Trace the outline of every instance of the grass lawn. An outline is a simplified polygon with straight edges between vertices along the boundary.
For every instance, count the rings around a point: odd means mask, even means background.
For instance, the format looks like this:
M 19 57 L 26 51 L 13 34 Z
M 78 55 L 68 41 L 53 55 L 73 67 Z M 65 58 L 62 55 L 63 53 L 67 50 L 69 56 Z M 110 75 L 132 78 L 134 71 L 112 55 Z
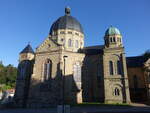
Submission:
M 75 104 L 70 105 L 73 106 L 132 106 L 130 104 L 124 103 L 118 103 L 110 104 L 106 103 L 92 102 L 83 102 L 85 103 Z

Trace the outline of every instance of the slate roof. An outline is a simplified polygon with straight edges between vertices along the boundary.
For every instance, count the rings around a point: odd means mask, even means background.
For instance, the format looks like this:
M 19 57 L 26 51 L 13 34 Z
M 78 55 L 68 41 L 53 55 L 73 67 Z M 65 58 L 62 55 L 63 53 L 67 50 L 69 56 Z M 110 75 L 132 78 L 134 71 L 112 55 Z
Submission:
M 30 44 L 28 44 L 20 53 L 20 54 L 25 53 L 33 53 L 34 55 L 34 52 Z
M 144 56 L 136 56 L 134 57 L 128 57 L 126 58 L 127 66 L 128 67 L 142 67 L 143 65 L 147 60 Z
M 78 20 L 70 15 L 70 12 L 68 13 L 65 11 L 66 14 L 63 16 L 57 19 L 52 25 L 50 29 L 50 33 L 48 34 L 52 35 L 53 31 L 56 31 L 60 29 L 69 29 L 78 31 L 82 33 L 83 33 L 83 29 L 81 25 Z
M 103 53 L 103 51 L 104 45 L 99 45 L 95 46 L 91 46 L 85 47 L 82 49 L 82 52 L 88 55 L 94 55 Z

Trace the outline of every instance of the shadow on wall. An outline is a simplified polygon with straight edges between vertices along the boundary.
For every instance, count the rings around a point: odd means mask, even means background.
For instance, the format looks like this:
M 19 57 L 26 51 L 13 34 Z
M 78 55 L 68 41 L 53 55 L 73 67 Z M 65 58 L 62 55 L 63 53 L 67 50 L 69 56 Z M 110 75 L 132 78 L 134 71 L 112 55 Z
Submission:
M 104 102 L 104 80 L 102 74 L 103 76 L 103 65 L 104 64 L 100 63 L 101 59 L 99 55 L 96 54 L 98 53 L 93 53 L 95 54 L 86 54 L 86 55 L 83 62 L 82 71 L 82 84 L 83 94 L 82 92 L 83 96 L 83 102 Z M 99 51 L 98 52 L 99 54 Z
M 16 86 L 15 91 L 14 100 L 17 106 L 18 102 L 19 103 L 19 107 L 25 107 L 27 102 L 29 89 L 30 83 L 31 75 L 33 72 L 33 62 L 35 61 L 25 60 L 21 62 L 20 62 L 18 66 L 17 78 L 16 82 Z
M 39 78 L 35 79 L 31 78 L 32 73 L 33 61 L 24 61 L 19 64 L 18 69 L 18 75 L 16 88 L 15 99 L 16 105 L 20 107 L 46 107 L 59 105 L 63 103 L 68 104 L 74 104 L 84 102 L 103 102 L 104 100 L 104 94 L 103 77 L 103 73 L 98 71 L 98 70 L 102 70 L 102 63 L 99 68 L 98 65 L 97 67 L 98 63 L 100 64 L 99 60 L 100 62 L 99 56 L 93 55 L 86 55 L 83 62 L 81 69 L 81 74 L 72 75 L 67 75 L 63 76 L 63 72 L 60 68 L 60 63 L 57 64 L 57 70 L 56 75 L 54 78 L 50 75 L 48 79 L 44 80 L 39 79 Z M 78 76 L 81 76 L 81 80 L 78 80 Z M 93 61 L 92 59 L 97 59 L 97 61 Z M 64 84 L 64 89 L 63 86 L 63 82 Z M 63 90 L 64 92 L 64 97 L 63 94 Z M 101 76 L 96 76 L 99 75 Z M 24 76 L 23 78 L 21 77 Z
M 73 75 L 67 75 L 63 76 L 62 71 L 61 69 L 60 71 L 60 64 L 57 64 L 57 73 L 54 79 L 51 75 L 48 80 L 42 80 L 44 81 L 33 79 L 30 80 L 31 76 L 28 76 L 28 79 L 23 79 L 25 80 L 18 79 L 17 81 L 16 91 L 15 98 L 16 105 L 19 107 L 30 107 L 34 108 L 47 107 L 59 105 L 64 103 L 65 104 L 72 104 L 77 103 L 77 94 L 82 90 L 78 88 L 74 80 L 74 79 Z M 17 70 L 20 70 L 19 66 L 24 64 L 20 63 Z M 20 71 L 18 73 L 18 77 L 19 79 L 20 74 L 21 76 Z M 25 71 L 28 72 L 30 71 L 28 70 Z M 63 82 L 64 84 L 64 89 L 63 86 Z M 63 90 L 64 92 L 64 97 L 63 94 Z M 27 73 L 25 74 L 28 75 Z M 23 87 L 23 91 L 22 89 Z

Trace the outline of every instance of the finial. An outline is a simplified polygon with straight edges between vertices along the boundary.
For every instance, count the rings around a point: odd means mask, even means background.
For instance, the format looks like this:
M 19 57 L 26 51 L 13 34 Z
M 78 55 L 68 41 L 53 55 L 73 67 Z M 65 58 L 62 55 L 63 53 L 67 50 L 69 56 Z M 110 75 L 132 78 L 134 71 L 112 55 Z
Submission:
M 65 9 L 65 13 L 66 15 L 70 15 L 70 9 L 71 11 L 70 7 L 67 6 Z

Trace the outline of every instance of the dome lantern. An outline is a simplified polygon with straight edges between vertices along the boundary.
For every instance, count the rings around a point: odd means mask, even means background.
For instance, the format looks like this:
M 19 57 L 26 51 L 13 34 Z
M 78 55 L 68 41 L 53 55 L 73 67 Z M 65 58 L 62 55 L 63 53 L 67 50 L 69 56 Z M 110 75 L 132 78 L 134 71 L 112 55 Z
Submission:
M 70 15 L 71 11 L 70 7 L 66 7 L 65 9 L 65 13 L 66 15 Z

